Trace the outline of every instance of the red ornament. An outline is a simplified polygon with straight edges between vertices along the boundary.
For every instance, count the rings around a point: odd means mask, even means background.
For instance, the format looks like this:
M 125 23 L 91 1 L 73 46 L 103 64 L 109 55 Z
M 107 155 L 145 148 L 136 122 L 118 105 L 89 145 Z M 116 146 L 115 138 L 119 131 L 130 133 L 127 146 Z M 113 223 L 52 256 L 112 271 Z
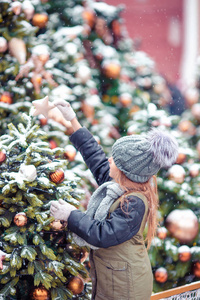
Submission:
M 57 143 L 53 140 L 50 140 L 49 143 L 51 149 L 53 149 L 57 147 Z
M 163 267 L 161 267 L 157 269 L 154 274 L 155 280 L 159 283 L 164 283 L 166 282 L 168 278 L 168 274 L 166 269 Z
M 182 245 L 184 246 L 179 247 L 178 251 L 179 255 L 178 256 L 180 261 L 182 262 L 186 262 L 190 260 L 191 256 L 191 252 L 190 248 L 186 245 Z
M 54 172 L 50 173 L 50 180 L 55 183 L 57 184 L 61 183 L 64 179 L 64 171 L 61 169 L 59 169 Z
M 0 151 L 0 164 L 3 163 L 6 159 L 6 155 L 5 151 L 1 150 L 3 151 Z
M 47 119 L 47 118 L 42 117 L 38 120 L 40 121 L 40 125 L 43 126 L 47 125 L 48 120 Z

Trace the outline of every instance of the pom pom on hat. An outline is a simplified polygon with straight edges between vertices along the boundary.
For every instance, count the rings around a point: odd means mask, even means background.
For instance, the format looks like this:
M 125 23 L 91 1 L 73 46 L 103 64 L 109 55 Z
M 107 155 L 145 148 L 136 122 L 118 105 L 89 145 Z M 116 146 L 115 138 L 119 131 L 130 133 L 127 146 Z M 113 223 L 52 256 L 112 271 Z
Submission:
M 148 181 L 152 176 L 157 174 L 160 168 L 169 168 L 175 162 L 178 155 L 178 144 L 176 140 L 170 135 L 166 132 L 162 131 L 158 129 L 151 129 L 147 134 L 143 135 L 134 135 L 123 137 L 117 140 L 114 144 L 112 148 L 112 156 L 115 163 L 119 170 L 121 170 L 129 179 L 133 181 L 142 183 Z
M 157 164 L 161 167 L 164 168 L 169 168 L 176 161 L 178 154 L 178 144 L 176 140 L 173 136 L 168 133 L 155 128 L 152 128 L 147 135 L 147 140 L 149 141 L 150 145 L 150 152 L 153 153 L 153 162 Z

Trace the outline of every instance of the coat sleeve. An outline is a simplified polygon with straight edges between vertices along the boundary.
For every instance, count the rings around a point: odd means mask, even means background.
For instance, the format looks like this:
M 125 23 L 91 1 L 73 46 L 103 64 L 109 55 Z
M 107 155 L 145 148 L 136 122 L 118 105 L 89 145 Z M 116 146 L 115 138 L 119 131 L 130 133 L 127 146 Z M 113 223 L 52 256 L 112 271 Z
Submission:
M 143 201 L 139 198 L 135 196 L 131 196 L 130 195 L 128 205 L 126 203 L 121 210 L 120 206 L 113 212 L 112 212 L 108 218 L 101 222 L 94 219 L 79 210 L 72 211 L 69 217 L 68 222 L 68 229 L 75 233 L 86 241 L 90 244 L 100 248 L 106 248 L 120 244 L 132 238 L 139 231 L 143 218 L 145 211 L 145 206 Z
M 102 148 L 97 142 L 94 138 L 92 134 L 84 127 L 82 128 L 81 128 L 75 132 L 70 136 L 70 140 L 75 147 L 81 154 L 87 166 L 91 171 L 94 177 L 98 184 L 99 185 L 112 179 L 109 176 L 109 169 L 110 169 L 108 160 Z

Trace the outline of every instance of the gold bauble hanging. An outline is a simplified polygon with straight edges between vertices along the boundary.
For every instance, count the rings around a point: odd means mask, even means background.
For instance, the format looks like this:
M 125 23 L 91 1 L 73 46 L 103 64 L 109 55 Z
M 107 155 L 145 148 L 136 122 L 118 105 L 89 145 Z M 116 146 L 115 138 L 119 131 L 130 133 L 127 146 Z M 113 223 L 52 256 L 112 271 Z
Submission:
M 19 212 L 21 213 L 17 213 L 14 218 L 14 222 L 18 227 L 22 227 L 26 225 L 27 223 L 27 217 L 25 213 L 23 212 Z
M 33 26 L 36 26 L 40 28 L 44 28 L 47 24 L 48 20 L 48 15 L 45 13 L 37 13 L 33 15 L 32 22 Z
M 57 184 L 61 183 L 64 179 L 64 171 L 61 169 L 59 169 L 54 172 L 50 173 L 50 180 L 55 183 Z
M 3 92 L 3 93 L 0 97 L 0 102 L 7 103 L 8 104 L 12 104 L 13 101 L 12 98 L 11 94 L 8 92 Z
M 52 299 L 50 297 L 50 292 L 44 287 L 35 287 L 31 293 L 31 300 L 48 300 Z
M 84 283 L 82 279 L 83 278 L 81 278 L 77 276 L 76 276 L 72 278 L 67 285 L 67 288 L 70 289 L 73 294 L 73 295 L 77 295 L 81 293 L 83 291 L 84 287 Z
M 108 64 L 108 62 L 104 64 L 102 68 L 103 68 L 103 72 L 107 78 L 114 79 L 118 79 L 120 75 L 121 71 L 121 66 L 117 63 L 113 62 L 109 62 Z
M 66 226 L 67 226 L 67 222 L 58 220 L 54 220 L 54 221 L 50 223 L 51 229 L 54 231 L 61 231 L 65 230 Z
M 181 244 L 185 244 L 190 243 L 194 240 L 197 235 L 199 231 L 199 227 L 198 220 L 196 216 L 192 210 L 188 209 L 176 209 L 172 211 L 171 211 L 169 215 L 167 216 L 165 225 L 169 232 L 174 238 L 178 239 Z

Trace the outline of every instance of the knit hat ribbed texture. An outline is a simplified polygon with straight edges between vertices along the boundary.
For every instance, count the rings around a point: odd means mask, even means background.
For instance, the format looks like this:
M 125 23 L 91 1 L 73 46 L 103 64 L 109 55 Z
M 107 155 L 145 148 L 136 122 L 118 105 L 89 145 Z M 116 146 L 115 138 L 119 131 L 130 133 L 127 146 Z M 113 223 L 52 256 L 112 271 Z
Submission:
M 112 148 L 112 156 L 114 161 L 116 165 L 129 179 L 133 181 L 142 183 L 148 181 L 150 177 L 157 174 L 160 169 L 164 167 L 168 168 L 176 161 L 178 154 L 178 144 L 176 140 L 173 136 L 166 132 L 154 128 L 145 135 L 132 135 L 120 138 L 114 144 Z

